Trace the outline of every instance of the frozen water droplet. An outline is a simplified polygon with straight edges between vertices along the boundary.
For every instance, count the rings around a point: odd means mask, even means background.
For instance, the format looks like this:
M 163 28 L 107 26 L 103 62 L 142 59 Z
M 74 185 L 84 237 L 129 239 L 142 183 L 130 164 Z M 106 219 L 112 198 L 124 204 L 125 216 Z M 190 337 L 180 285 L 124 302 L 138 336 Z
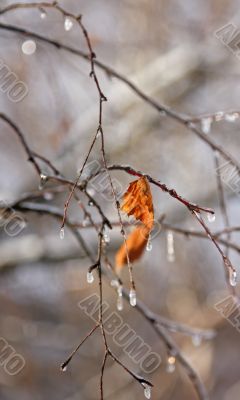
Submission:
M 87 189 L 89 190 L 87 191 L 90 196 L 93 197 L 96 193 L 95 189 L 91 187 L 92 188 Z
M 88 204 L 90 207 L 93 206 L 93 201 L 89 200 Z
M 64 239 L 65 231 L 64 233 L 64 228 L 61 228 L 60 231 L 60 239 L 63 240 Z
M 73 26 L 73 22 L 71 18 L 68 16 L 66 16 L 64 20 L 64 27 L 65 31 L 69 31 L 71 30 Z
M 149 251 L 153 250 L 152 249 L 152 243 L 151 236 L 149 236 L 148 241 L 146 246 L 146 250 Z
M 31 40 L 25 40 L 22 45 L 22 52 L 26 55 L 31 55 L 35 53 L 36 49 L 36 45 L 35 41 Z
M 109 243 L 110 241 L 110 236 L 107 228 L 105 228 L 104 231 L 103 238 L 105 243 Z
M 231 286 L 235 287 L 237 283 L 237 275 L 236 271 L 231 268 L 229 270 L 229 282 Z
M 197 334 L 196 334 L 192 336 L 192 342 L 195 347 L 199 347 L 200 346 L 202 342 L 202 338 L 201 335 Z
M 111 282 L 111 286 L 114 287 L 118 288 L 119 284 L 119 283 L 117 279 L 113 279 Z
M 65 365 L 61 366 L 61 368 L 62 372 L 66 372 L 67 371 L 67 367 L 68 366 Z
M 148 384 L 144 384 L 144 394 L 145 398 L 150 399 L 151 397 L 151 388 L 152 390 L 151 386 L 147 385 Z
M 136 291 L 134 289 L 130 289 L 129 296 L 130 305 L 134 307 L 135 306 L 136 306 L 137 299 L 136 298 Z
M 173 233 L 172 231 L 168 231 L 167 234 L 167 259 L 169 262 L 173 262 L 175 261 L 175 257 L 174 242 L 174 238 Z
M 45 19 L 47 15 L 46 11 L 44 9 L 40 9 L 40 17 L 41 19 Z
M 47 181 L 47 177 L 46 175 L 41 173 L 40 176 L 39 190 L 42 190 L 44 186 Z
M 101 134 L 99 130 L 96 135 L 97 140 L 99 137 L 100 139 Z
M 225 114 L 225 120 L 229 122 L 235 122 L 237 118 L 238 119 L 239 118 L 239 114 L 237 113 L 228 113 L 230 114 Z
M 93 283 L 94 280 L 94 276 L 92 272 L 87 272 L 87 282 L 89 283 Z
M 207 134 L 209 133 L 211 129 L 212 119 L 213 118 L 207 117 L 205 119 L 204 117 L 201 121 L 201 128 L 204 133 Z
M 118 311 L 122 311 L 123 309 L 123 299 L 122 295 L 118 295 L 117 302 L 117 309 Z
M 176 359 L 174 356 L 169 356 L 167 360 L 167 367 L 166 369 L 168 373 L 173 373 L 175 371 L 175 367 Z
M 208 221 L 210 222 L 214 222 L 216 218 L 216 215 L 211 213 L 208 213 L 207 216 Z

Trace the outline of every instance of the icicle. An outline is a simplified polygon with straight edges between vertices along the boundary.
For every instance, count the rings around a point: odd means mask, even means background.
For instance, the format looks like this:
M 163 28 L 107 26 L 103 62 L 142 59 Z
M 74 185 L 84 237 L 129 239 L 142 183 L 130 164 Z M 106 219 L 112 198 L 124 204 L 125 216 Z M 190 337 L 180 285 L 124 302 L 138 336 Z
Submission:
M 214 214 L 210 213 L 208 213 L 207 216 L 208 221 L 211 223 L 215 221 L 216 217 L 215 212 Z
M 144 394 L 145 398 L 150 399 L 151 397 L 151 389 L 152 389 L 150 385 L 144 384 L 143 383 L 144 390 Z
M 166 369 L 168 373 L 173 373 L 175 371 L 175 367 L 176 359 L 175 357 L 171 355 L 171 356 L 168 357 L 167 362 L 167 369 Z
M 202 342 L 202 338 L 201 335 L 197 334 L 196 334 L 192 336 L 192 342 L 195 347 L 199 347 L 200 346 Z
M 93 273 L 88 271 L 87 274 L 87 282 L 89 283 L 93 283 L 94 279 L 94 277 Z
M 151 235 L 149 235 L 148 241 L 146 246 L 146 250 L 148 251 L 151 251 L 152 249 L 152 244 Z
M 168 231 L 167 234 L 167 259 L 169 262 L 173 262 L 175 261 L 175 257 L 174 242 L 174 238 L 173 233 L 172 231 Z
M 122 311 L 123 309 L 123 297 L 119 295 L 118 294 L 117 303 L 117 309 L 118 311 Z
M 26 55 L 31 55 L 35 53 L 36 49 L 36 45 L 35 41 L 31 40 L 27 40 L 23 42 L 22 47 L 22 52 Z
M 136 306 L 137 299 L 136 298 L 136 291 L 134 289 L 130 289 L 129 296 L 130 305 L 134 307 L 135 306 Z
M 63 240 L 65 235 L 64 228 L 61 228 L 60 231 L 60 239 Z
M 105 243 L 109 243 L 110 241 L 110 236 L 107 229 L 105 227 L 103 237 Z
M 41 173 L 40 176 L 39 190 L 42 190 L 47 181 L 47 177 L 46 175 Z
M 210 117 L 205 117 L 207 118 L 203 118 L 201 121 L 201 127 L 202 131 L 206 134 L 210 133 L 212 121 L 212 118 Z
M 73 22 L 71 18 L 68 16 L 66 16 L 64 20 L 64 27 L 65 31 L 69 31 L 71 30 L 73 26 Z
M 235 287 L 237 283 L 237 274 L 236 270 L 235 270 L 231 268 L 229 270 L 229 284 L 233 287 Z

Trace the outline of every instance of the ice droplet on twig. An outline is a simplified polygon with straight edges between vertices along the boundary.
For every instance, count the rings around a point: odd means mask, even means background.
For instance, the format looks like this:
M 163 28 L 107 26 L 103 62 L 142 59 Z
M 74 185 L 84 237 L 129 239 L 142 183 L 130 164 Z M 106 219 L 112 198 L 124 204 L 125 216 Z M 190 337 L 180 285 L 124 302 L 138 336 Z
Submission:
M 233 287 L 235 287 L 237 283 L 237 274 L 236 270 L 235 270 L 231 268 L 229 270 L 229 284 Z
M 173 232 L 169 230 L 167 233 L 167 260 L 170 262 L 174 262 L 175 260 L 175 256 L 174 243 L 174 239 Z
M 215 221 L 216 217 L 215 213 L 208 213 L 207 216 L 208 221 L 211 223 Z
M 130 305 L 134 307 L 135 306 L 136 306 L 137 299 L 136 298 L 136 291 L 134 289 L 130 289 L 129 295 L 129 299 Z
M 201 121 L 201 128 L 203 132 L 203 133 L 207 134 L 209 133 L 211 129 L 212 119 L 211 117 L 205 117 L 207 118 L 203 118 Z
M 94 279 L 94 277 L 93 273 L 88 271 L 87 274 L 87 282 L 89 283 L 93 283 Z
M 64 228 L 61 228 L 60 231 L 60 239 L 63 240 L 65 235 Z
M 167 360 L 167 367 L 166 369 L 168 373 L 173 373 L 175 370 L 176 362 L 176 358 L 174 356 L 170 355 Z
M 110 241 L 110 236 L 108 231 L 105 227 L 103 237 L 105 243 L 109 243 Z
M 71 30 L 73 26 L 73 22 L 71 18 L 68 16 L 66 16 L 64 20 L 64 27 L 65 31 L 69 31 Z
M 117 309 L 118 311 L 122 311 L 123 309 L 123 297 L 119 295 L 118 294 L 117 303 Z
M 42 190 L 47 181 L 47 176 L 45 174 L 41 173 L 40 175 L 39 190 Z
M 66 372 L 67 370 L 67 366 L 62 366 L 61 369 L 62 372 Z
M 150 399 L 151 397 L 151 389 L 152 389 L 150 385 L 145 384 L 143 385 L 144 387 L 144 394 L 145 398 Z
M 147 242 L 146 249 L 146 250 L 150 252 L 152 249 L 152 241 L 151 236 L 150 234 Z

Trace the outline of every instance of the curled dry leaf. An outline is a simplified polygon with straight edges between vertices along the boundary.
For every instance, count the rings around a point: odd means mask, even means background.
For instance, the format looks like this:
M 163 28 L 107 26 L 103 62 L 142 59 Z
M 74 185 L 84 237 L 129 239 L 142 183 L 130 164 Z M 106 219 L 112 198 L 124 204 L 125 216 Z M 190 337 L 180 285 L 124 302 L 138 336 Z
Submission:
M 134 216 L 136 220 L 140 221 L 142 225 L 135 228 L 130 234 L 127 239 L 127 245 L 129 260 L 132 263 L 140 258 L 146 246 L 152 228 L 154 223 L 154 214 L 152 198 L 149 182 L 145 177 L 142 177 L 135 181 L 131 182 L 126 192 L 123 197 L 123 202 L 120 209 L 125 212 L 129 216 Z M 116 254 L 115 263 L 117 271 L 119 272 L 123 266 L 127 264 L 126 244 L 124 242 Z
M 125 212 L 129 216 L 135 216 L 136 220 L 141 221 L 144 225 L 150 229 L 152 229 L 154 222 L 154 214 L 152 198 L 150 187 L 149 183 L 146 177 L 143 176 L 139 179 L 135 181 L 131 182 L 126 192 L 123 197 L 123 202 L 121 206 L 121 210 Z

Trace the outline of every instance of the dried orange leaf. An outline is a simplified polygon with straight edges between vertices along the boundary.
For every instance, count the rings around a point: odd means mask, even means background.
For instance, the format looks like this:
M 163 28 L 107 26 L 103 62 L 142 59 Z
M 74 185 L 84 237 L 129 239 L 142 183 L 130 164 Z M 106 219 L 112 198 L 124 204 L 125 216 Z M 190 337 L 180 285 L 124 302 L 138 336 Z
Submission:
M 149 182 L 146 177 L 142 177 L 135 181 L 131 182 L 126 192 L 123 197 L 123 203 L 121 206 L 121 210 L 127 213 L 128 217 L 129 216 L 133 215 L 136 219 L 140 221 L 147 227 L 151 230 L 153 226 L 154 220 L 154 214 L 152 198 Z
M 138 226 L 131 232 L 127 239 L 127 246 L 129 258 L 129 260 L 131 263 L 139 259 L 141 256 L 147 244 L 150 232 L 149 228 L 148 228 L 144 226 Z M 115 262 L 116 268 L 118 272 L 122 269 L 123 266 L 127 264 L 127 260 L 126 249 L 125 243 L 124 242 L 118 251 L 115 258 Z

